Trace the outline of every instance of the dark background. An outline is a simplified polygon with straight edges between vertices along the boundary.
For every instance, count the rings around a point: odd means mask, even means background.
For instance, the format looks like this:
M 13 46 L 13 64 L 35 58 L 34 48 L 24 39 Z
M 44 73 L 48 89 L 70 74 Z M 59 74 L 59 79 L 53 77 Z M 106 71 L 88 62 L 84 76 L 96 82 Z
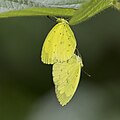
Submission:
M 51 66 L 42 64 L 40 60 L 40 56 L 42 45 L 46 36 L 55 23 L 46 17 L 22 17 L 14 18 L 0 19 L 0 120 L 61 120 L 63 119 L 70 120 L 120 120 L 120 12 L 114 9 L 108 9 L 103 12 L 97 15 L 91 19 L 85 22 L 72 27 L 77 39 L 78 44 L 78 48 L 83 57 L 84 65 L 84 70 L 91 74 L 91 77 L 88 77 L 83 71 L 79 87 L 75 95 L 71 102 L 65 107 L 61 107 L 57 101 L 54 91 L 54 86 L 52 80 L 51 70 Z

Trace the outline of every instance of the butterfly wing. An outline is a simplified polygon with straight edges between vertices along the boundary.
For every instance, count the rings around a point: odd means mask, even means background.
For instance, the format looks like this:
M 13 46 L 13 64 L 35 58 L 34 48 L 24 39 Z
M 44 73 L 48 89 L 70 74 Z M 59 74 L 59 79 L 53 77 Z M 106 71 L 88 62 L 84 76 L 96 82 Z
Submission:
M 76 40 L 74 35 L 71 29 L 68 24 L 64 22 L 61 22 L 59 23 L 52 28 L 52 29 L 47 36 L 43 45 L 41 59 L 42 57 L 42 62 L 48 64 L 52 64 L 56 62 L 62 62 L 67 60 L 71 58 L 71 57 L 74 53 L 76 46 Z
M 73 57 L 67 61 L 62 63 L 55 63 L 53 66 L 53 81 L 55 85 L 55 89 L 56 95 L 58 100 L 62 106 L 66 105 L 71 99 L 73 96 L 77 88 L 79 82 L 80 76 L 81 68 L 83 65 L 82 66 L 82 62 L 81 58 L 75 55 L 73 55 Z

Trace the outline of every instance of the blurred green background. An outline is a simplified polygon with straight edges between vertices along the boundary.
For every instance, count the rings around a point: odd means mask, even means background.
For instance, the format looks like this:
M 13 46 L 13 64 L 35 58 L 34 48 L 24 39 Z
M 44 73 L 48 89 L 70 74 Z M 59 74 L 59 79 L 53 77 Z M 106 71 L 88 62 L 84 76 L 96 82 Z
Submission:
M 114 9 L 108 9 L 103 12 L 97 15 L 91 19 L 85 22 L 72 27 L 77 39 L 78 44 L 78 48 L 83 57 L 84 65 L 84 70 L 91 74 L 91 77 L 86 76 L 83 71 L 79 86 L 75 95 L 71 102 L 67 106 L 63 107 L 60 106 L 56 98 L 54 91 L 54 86 L 52 81 L 51 68 L 53 68 L 49 65 L 44 65 L 40 60 L 40 56 L 42 45 L 46 36 L 55 23 L 46 17 L 20 17 L 16 18 L 0 19 L 0 120 L 63 120 L 61 119 L 70 120 L 120 120 L 120 12 Z

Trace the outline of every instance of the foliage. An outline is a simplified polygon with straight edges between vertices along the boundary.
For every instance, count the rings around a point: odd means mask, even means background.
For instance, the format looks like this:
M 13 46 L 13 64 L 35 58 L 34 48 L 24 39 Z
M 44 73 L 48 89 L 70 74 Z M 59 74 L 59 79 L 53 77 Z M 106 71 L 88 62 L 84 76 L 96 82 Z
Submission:
M 0 0 L 0 18 L 12 17 L 25 16 L 61 16 L 67 16 L 72 17 L 70 20 L 70 24 L 72 25 L 77 24 L 85 20 L 86 20 L 91 17 L 105 9 L 109 7 L 114 6 L 118 9 L 120 8 L 120 6 L 118 0 L 73 0 L 75 1 L 71 0 L 35 0 Z

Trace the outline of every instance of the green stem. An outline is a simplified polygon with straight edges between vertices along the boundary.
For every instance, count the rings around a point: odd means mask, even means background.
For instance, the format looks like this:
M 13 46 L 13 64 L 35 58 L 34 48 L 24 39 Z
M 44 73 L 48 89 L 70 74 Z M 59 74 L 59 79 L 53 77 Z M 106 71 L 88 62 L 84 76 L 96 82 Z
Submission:
M 120 2 L 115 2 L 114 7 L 118 9 L 119 11 L 120 9 Z

